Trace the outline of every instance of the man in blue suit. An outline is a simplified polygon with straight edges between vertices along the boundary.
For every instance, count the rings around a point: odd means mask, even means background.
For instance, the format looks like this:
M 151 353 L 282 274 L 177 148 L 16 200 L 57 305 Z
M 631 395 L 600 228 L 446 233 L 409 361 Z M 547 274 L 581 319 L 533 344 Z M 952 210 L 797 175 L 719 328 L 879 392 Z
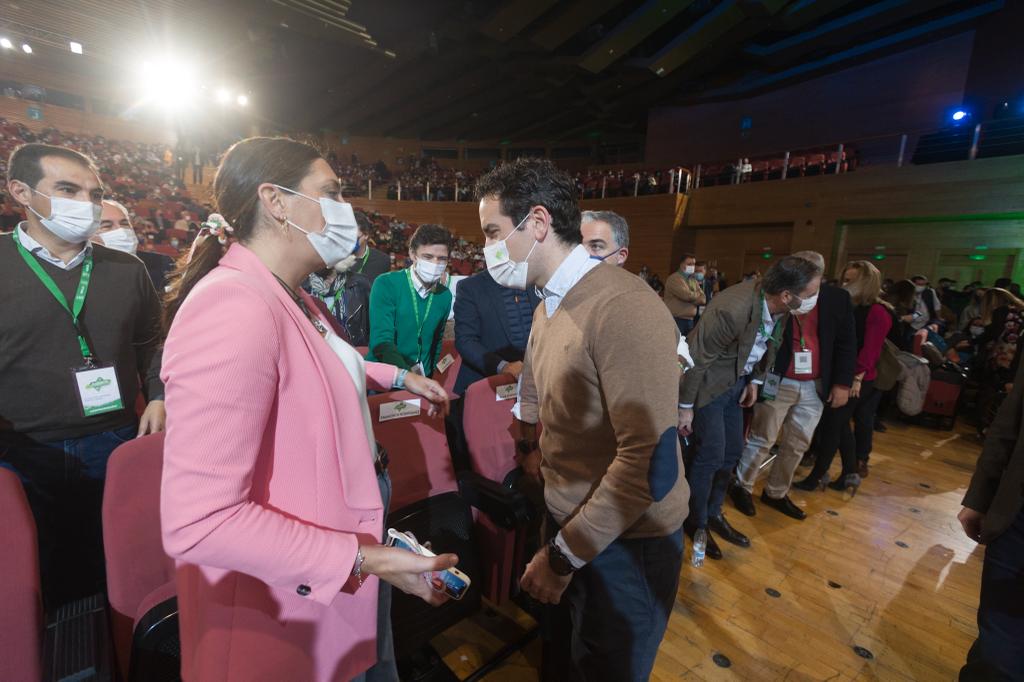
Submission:
M 524 354 L 532 325 L 533 312 L 540 301 L 534 291 L 526 292 L 503 287 L 496 283 L 486 269 L 460 282 L 454 306 L 455 320 L 455 345 L 463 361 L 454 389 L 455 394 L 463 395 L 469 385 L 485 377 L 505 373 L 517 378 L 521 371 Z

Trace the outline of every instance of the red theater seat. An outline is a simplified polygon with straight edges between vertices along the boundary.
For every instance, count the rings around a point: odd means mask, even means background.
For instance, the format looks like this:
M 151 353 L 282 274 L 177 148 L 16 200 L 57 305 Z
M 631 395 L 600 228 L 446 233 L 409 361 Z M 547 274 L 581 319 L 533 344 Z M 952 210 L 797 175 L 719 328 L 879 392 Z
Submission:
M 436 368 L 432 377 L 441 384 L 450 396 L 455 395 L 453 391 L 462 362 L 461 356 L 456 349 L 454 340 L 448 340 L 443 342 L 439 364 L 443 363 L 447 364 L 446 358 L 450 356 L 452 362 L 443 372 Z
M 102 513 L 109 601 L 111 609 L 114 648 L 121 674 L 127 679 L 132 656 L 132 639 L 135 628 L 150 610 L 175 596 L 175 563 L 163 550 L 160 523 L 160 493 L 163 455 L 164 433 L 135 439 L 117 448 L 109 460 Z
M 36 527 L 23 487 L 17 475 L 5 468 L 0 468 L 0 543 L 3 549 L 0 561 L 0 653 L 0 680 L 23 681 L 40 680 L 42 676 L 41 653 L 43 621 Z

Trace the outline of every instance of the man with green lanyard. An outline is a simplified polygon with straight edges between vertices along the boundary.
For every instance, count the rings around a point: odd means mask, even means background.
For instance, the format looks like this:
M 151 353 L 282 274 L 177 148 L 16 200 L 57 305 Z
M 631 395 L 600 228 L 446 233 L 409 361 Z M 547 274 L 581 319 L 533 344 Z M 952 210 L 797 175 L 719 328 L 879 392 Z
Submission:
M 452 293 L 440 283 L 448 264 L 451 236 L 447 229 L 439 225 L 424 224 L 417 229 L 410 242 L 409 251 L 413 263 L 410 268 L 379 276 L 372 287 L 370 298 L 370 351 L 366 359 L 391 364 L 427 376 L 432 374 L 440 357 L 443 332 L 452 304 Z
M 743 408 L 752 407 L 779 346 L 789 312 L 799 309 L 803 301 L 817 295 L 821 271 L 818 266 L 804 259 L 788 256 L 775 263 L 760 281 L 752 280 L 729 287 L 714 298 L 687 339 L 694 364 L 680 379 L 679 430 L 682 436 L 695 435 L 697 448 L 694 460 L 686 470 L 690 488 L 690 514 L 684 526 L 694 542 L 693 564 L 701 565 L 704 555 L 718 560 L 723 555 L 708 530 L 739 546 L 749 548 L 750 540 L 730 525 L 721 511 L 732 473 L 743 451 Z
M 351 271 L 367 277 L 371 288 L 377 277 L 389 272 L 391 268 L 391 260 L 387 254 L 369 245 L 369 238 L 372 231 L 372 225 L 364 212 L 358 210 L 354 212 L 358 228 L 358 246 L 355 253 L 356 261 Z
M 20 475 L 36 520 L 45 604 L 50 607 L 104 590 L 104 562 L 100 514 L 107 459 L 116 447 L 138 435 L 164 429 L 163 387 L 158 375 L 161 334 L 161 305 L 144 265 L 135 256 L 88 242 L 99 227 L 103 192 L 98 174 L 90 159 L 70 149 L 29 143 L 13 150 L 8 166 L 8 192 L 26 210 L 27 219 L 10 235 L 0 236 L 0 465 Z M 134 411 L 141 387 L 149 401 L 140 423 Z

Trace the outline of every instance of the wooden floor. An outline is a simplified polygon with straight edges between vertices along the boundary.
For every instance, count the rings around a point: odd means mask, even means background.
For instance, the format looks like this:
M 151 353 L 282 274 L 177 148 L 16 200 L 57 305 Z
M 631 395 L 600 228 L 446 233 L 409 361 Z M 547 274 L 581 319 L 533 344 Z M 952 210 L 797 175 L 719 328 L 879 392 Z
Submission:
M 809 515 L 802 523 L 759 505 L 757 517 L 747 519 L 726 501 L 726 513 L 731 522 L 753 540 L 748 550 L 721 543 L 725 557 L 697 569 L 684 564 L 675 608 L 652 675 L 652 680 L 953 680 L 977 632 L 975 621 L 983 551 L 964 536 L 955 517 L 981 447 L 966 426 L 948 432 L 891 422 L 888 433 L 876 435 L 871 472 L 855 498 L 846 500 L 840 492 L 794 492 L 790 495 Z M 486 613 L 453 628 L 433 642 L 450 668 L 463 678 L 533 621 L 513 607 Z M 491 681 L 538 680 L 539 645 L 535 642 L 484 679 Z M 853 651 L 863 646 L 865 659 Z

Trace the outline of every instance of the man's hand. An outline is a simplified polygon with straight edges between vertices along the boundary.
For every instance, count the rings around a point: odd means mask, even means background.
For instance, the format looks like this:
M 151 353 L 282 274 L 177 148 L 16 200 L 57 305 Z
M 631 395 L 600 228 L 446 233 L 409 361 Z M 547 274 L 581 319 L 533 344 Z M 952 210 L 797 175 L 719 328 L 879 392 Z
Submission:
M 542 456 L 538 447 L 525 455 L 516 455 L 517 464 L 522 468 L 523 472 L 537 483 L 541 483 L 543 479 L 540 467 Z
M 739 402 L 740 406 L 744 408 L 748 408 L 753 406 L 756 403 L 758 394 L 758 385 L 750 382 L 744 389 Z
M 548 549 L 546 545 L 536 553 L 526 568 L 520 583 L 521 588 L 542 604 L 558 604 L 562 595 L 572 579 L 572 575 L 564 576 L 559 576 L 553 572 L 549 564 Z
M 829 405 L 834 409 L 842 407 L 848 402 L 851 390 L 850 387 L 835 385 L 831 389 L 828 401 Z
M 679 408 L 678 413 L 678 433 L 683 436 L 688 436 L 692 434 L 692 424 L 694 416 L 694 410 L 691 408 Z
M 957 517 L 961 524 L 965 533 L 968 537 L 976 542 L 980 541 L 982 522 L 984 518 L 984 514 L 975 510 L 963 506 Z
M 506 374 L 518 379 L 523 369 L 523 361 L 508 362 L 501 373 Z
M 166 427 L 166 412 L 164 400 L 154 400 L 149 402 L 140 419 L 138 434 L 139 437 L 164 431 Z

